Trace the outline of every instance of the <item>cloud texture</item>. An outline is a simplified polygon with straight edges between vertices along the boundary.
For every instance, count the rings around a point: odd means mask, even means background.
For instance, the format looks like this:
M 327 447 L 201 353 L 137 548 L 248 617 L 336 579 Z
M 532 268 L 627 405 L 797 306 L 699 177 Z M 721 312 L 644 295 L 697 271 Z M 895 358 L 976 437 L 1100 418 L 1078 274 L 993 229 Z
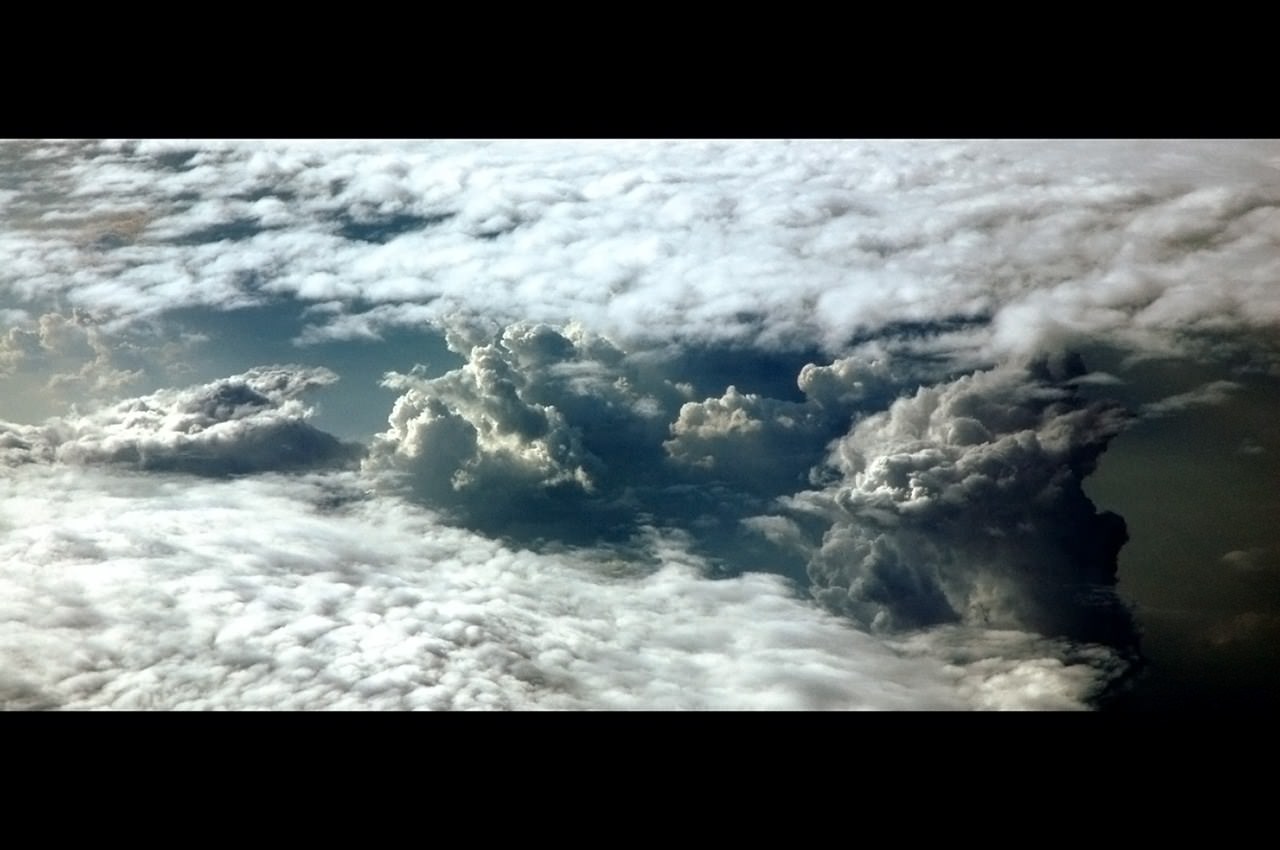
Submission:
M 1101 649 L 1064 661 L 1062 647 L 1022 633 L 992 632 L 892 648 L 798 599 L 783 580 L 762 573 L 715 582 L 675 538 L 652 537 L 643 562 L 588 551 L 550 556 L 509 549 L 485 537 L 440 525 L 431 515 L 389 496 L 366 500 L 349 476 L 259 477 L 220 481 L 29 465 L 0 480 L 0 704 L 6 708 L 567 708 L 1076 708 L 1113 673 L 1117 660 Z M 977 639 L 1000 645 L 997 653 L 972 653 Z
M 1280 147 L 1268 142 L 984 142 L 740 142 L 264 143 L 94 143 L 5 147 L 4 155 L 24 180 L 5 203 L 10 227 L 0 236 L 0 288 L 21 302 L 62 299 L 100 316 L 126 322 L 181 307 L 236 308 L 286 296 L 324 308 L 304 337 L 312 340 L 370 335 L 385 327 L 462 315 L 498 322 L 578 320 L 616 339 L 732 343 L 777 349 L 817 343 L 838 355 L 855 339 L 886 334 L 913 350 L 938 350 L 970 360 L 1065 346 L 1100 334 L 1151 350 L 1186 350 L 1196 335 L 1265 328 L 1280 319 L 1274 278 L 1280 267 Z
M 1081 707 L 1137 659 L 1134 618 L 1115 592 L 1125 521 L 1096 507 L 1082 487 L 1111 440 L 1138 421 L 1150 428 L 1204 405 L 1230 406 L 1252 374 L 1280 375 L 1280 148 L 1273 143 L 661 142 L 169 142 L 0 143 L 0 391 L 0 576 L 0 704 L 9 707 Z M 417 350 L 394 349 L 385 427 L 359 446 L 322 431 L 303 395 L 316 389 L 341 415 L 344 383 L 365 350 L 408 328 L 444 336 L 450 362 L 422 365 Z M 1181 356 L 1236 370 L 1123 406 L 1113 400 L 1142 363 Z M 263 365 L 253 328 L 319 365 Z M 217 366 L 179 380 L 194 339 L 218 346 Z M 1253 542 L 1223 558 L 1238 572 L 1256 561 Z M 36 425 L 58 398 L 75 404 Z

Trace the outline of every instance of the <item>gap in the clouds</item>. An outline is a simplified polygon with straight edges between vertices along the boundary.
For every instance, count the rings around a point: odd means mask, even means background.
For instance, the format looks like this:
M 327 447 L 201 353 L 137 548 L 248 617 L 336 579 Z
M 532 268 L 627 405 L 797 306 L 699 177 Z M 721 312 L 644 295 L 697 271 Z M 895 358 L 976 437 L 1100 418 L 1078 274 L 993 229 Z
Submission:
M 199 246 L 221 242 L 239 242 L 247 240 L 266 230 L 257 218 L 236 218 L 231 220 L 188 232 L 167 240 L 168 244 L 180 246 Z
M 358 218 L 345 213 L 337 218 L 340 223 L 338 233 L 346 239 L 377 244 L 383 244 L 402 234 L 423 230 L 443 223 L 456 216 L 457 212 L 446 212 L 433 215 L 421 215 L 402 213 L 382 217 Z
M 848 346 L 855 347 L 878 340 L 890 339 L 899 342 L 915 342 L 946 334 L 982 328 L 990 324 L 994 317 L 989 313 L 981 312 L 976 314 L 960 314 L 925 320 L 897 320 L 877 325 L 872 328 L 855 332 L 848 340 Z
M 802 402 L 806 399 L 797 382 L 802 367 L 810 363 L 827 365 L 833 359 L 816 346 L 806 349 L 772 352 L 728 346 L 685 346 L 662 357 L 664 370 L 675 379 L 692 385 L 696 398 L 720 397 L 730 385 L 741 393 L 758 395 L 783 401 Z
M 190 148 L 157 153 L 152 157 L 157 164 L 167 170 L 179 173 L 189 171 L 194 167 L 190 162 L 201 152 L 197 149 Z
M 366 442 L 375 433 L 384 429 L 396 394 L 379 385 L 386 371 L 407 371 L 416 364 L 423 364 L 425 377 L 434 377 L 462 365 L 462 360 L 446 346 L 443 334 L 431 328 L 390 328 L 383 331 L 380 340 L 342 340 L 299 346 L 293 342 L 307 324 L 301 315 L 305 305 L 291 300 L 232 311 L 187 309 L 170 312 L 165 320 L 186 332 L 208 338 L 193 346 L 188 362 L 190 382 L 209 381 L 235 374 L 255 366 L 292 363 L 329 368 L 339 375 L 340 381 L 309 398 L 316 410 L 313 425 L 342 439 Z
M 1280 530 L 1274 520 L 1280 513 L 1280 432 L 1280 376 L 1237 368 L 1246 364 L 1174 357 L 1126 363 L 1120 352 L 1100 348 L 1090 353 L 1089 365 L 1119 377 L 1124 383 L 1084 388 L 1088 394 L 1107 394 L 1134 410 L 1226 380 L 1239 387 L 1219 398 L 1143 419 L 1115 438 L 1085 488 L 1099 506 L 1124 515 L 1131 538 L 1119 555 L 1119 593 L 1134 606 L 1148 667 L 1132 692 L 1116 705 L 1130 709 L 1280 709 Z

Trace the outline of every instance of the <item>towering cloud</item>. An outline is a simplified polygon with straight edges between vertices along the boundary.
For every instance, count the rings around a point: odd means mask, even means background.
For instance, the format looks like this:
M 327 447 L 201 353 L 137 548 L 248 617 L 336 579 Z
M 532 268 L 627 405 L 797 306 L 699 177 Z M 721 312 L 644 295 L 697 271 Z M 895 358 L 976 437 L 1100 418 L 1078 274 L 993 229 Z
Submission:
M 710 558 L 736 573 L 747 568 L 806 575 L 818 599 L 868 629 L 886 634 L 949 623 L 1027 631 L 1130 648 L 1135 640 L 1130 614 L 1115 594 L 1116 556 L 1126 537 L 1123 520 L 1097 511 L 1080 486 L 1110 439 L 1130 420 L 1116 405 L 1083 400 L 1076 383 L 1086 373 L 1079 357 L 1061 356 L 967 374 L 941 384 L 911 388 L 908 370 L 851 357 L 798 370 L 802 402 L 774 399 L 729 388 L 719 398 L 680 402 L 679 380 L 639 376 L 635 357 L 590 334 L 521 324 L 470 348 L 468 365 L 433 380 L 393 374 L 387 385 L 406 389 L 393 410 L 390 430 L 376 438 L 365 468 L 406 473 L 414 494 L 475 528 L 573 542 L 621 538 L 647 524 L 682 532 Z
M 808 568 L 818 598 L 871 629 L 889 631 L 951 623 L 1022 629 L 1127 647 L 1134 641 L 1130 616 L 1115 594 L 1116 556 L 1127 535 L 1121 517 L 1097 510 L 1080 486 L 1111 438 L 1123 428 L 1128 416 L 1111 404 L 1083 402 L 1066 381 L 1082 371 L 1078 361 L 1056 362 L 1042 360 L 1025 367 L 1008 366 L 961 377 L 948 384 L 923 389 L 862 420 L 833 446 L 827 465 L 833 479 L 827 487 L 787 499 L 792 510 L 817 513 L 830 524 Z

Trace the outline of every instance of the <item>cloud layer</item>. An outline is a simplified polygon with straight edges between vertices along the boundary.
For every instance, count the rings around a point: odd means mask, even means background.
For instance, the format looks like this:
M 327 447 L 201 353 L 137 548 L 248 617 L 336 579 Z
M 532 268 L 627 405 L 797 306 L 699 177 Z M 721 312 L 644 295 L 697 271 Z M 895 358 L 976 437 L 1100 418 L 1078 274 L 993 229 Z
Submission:
M 350 475 L 268 476 L 224 481 L 28 465 L 0 479 L 0 706 L 7 708 L 598 708 L 1076 708 L 1116 671 L 1117 660 L 1104 649 L 1077 652 L 1027 634 L 977 631 L 916 636 L 907 646 L 891 647 L 796 597 L 785 581 L 762 573 L 715 581 L 675 537 L 651 536 L 643 560 L 610 558 L 607 551 L 539 555 L 437 523 L 431 515 L 391 497 L 366 498 Z
M 727 343 L 779 349 L 818 343 L 837 356 L 859 339 L 887 336 L 900 346 L 975 362 L 1106 337 L 1148 351 L 1186 350 L 1195 336 L 1265 328 L 1280 319 L 1280 300 L 1272 283 L 1280 267 L 1280 149 L 1274 142 L 982 142 L 742 142 L 268 143 L 93 143 L 36 146 L 8 144 L 1 153 L 24 181 L 3 203 L 10 226 L 0 237 L 0 289 L 19 302 L 65 300 L 102 317 L 128 321 L 181 307 L 235 308 L 285 296 L 318 307 L 307 340 L 369 336 L 381 328 L 465 316 L 499 322 L 578 320 L 616 339 Z
M 1248 372 L 1279 375 L 1280 149 L 1275 143 L 626 142 L 374 143 L 0 143 L 0 388 L 7 400 L 0 432 L 6 630 L 0 648 L 0 704 L 27 705 L 378 707 L 1077 707 L 1135 659 L 1134 619 L 1115 593 L 1124 521 L 1094 505 L 1081 486 L 1112 439 L 1137 421 L 1153 430 L 1202 405 L 1230 405 L 1249 391 Z M 385 428 L 361 446 L 317 428 L 303 394 L 323 387 L 339 412 L 358 349 L 399 328 L 443 334 L 457 368 L 411 365 L 429 355 L 401 349 L 381 384 L 396 393 Z M 1143 362 L 1176 356 L 1231 366 L 1151 396 L 1127 387 Z M 206 333 L 225 335 L 198 375 L 183 377 L 170 355 Z M 222 353 L 260 328 L 277 348 L 224 367 Z M 268 365 L 290 341 L 330 366 Z M 1228 551 L 1224 564 L 1240 572 L 1257 560 L 1254 541 Z M 32 425 L 59 397 L 77 399 L 69 412 Z M 1098 354 L 1108 372 L 1088 373 L 1075 351 Z M 157 388 L 240 372 L 186 389 Z

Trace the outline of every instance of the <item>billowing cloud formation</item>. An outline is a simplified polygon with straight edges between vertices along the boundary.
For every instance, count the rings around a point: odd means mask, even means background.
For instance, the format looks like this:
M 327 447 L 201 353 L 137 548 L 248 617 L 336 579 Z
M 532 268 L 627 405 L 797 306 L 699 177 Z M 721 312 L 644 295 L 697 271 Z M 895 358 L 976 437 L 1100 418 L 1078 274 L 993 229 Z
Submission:
M 641 374 L 638 358 L 581 329 L 559 332 L 544 325 L 517 325 L 470 349 L 468 365 L 435 379 L 393 374 L 387 385 L 403 389 L 386 432 L 375 438 L 365 469 L 404 473 L 416 495 L 474 528 L 527 540 L 535 536 L 568 542 L 623 541 L 645 524 L 678 531 L 731 573 L 757 568 L 810 579 L 818 599 L 868 629 L 890 633 L 951 623 L 1028 631 L 1131 648 L 1135 640 L 1131 616 L 1115 594 L 1116 554 L 1127 537 L 1120 517 L 1098 512 L 1080 487 L 1109 441 L 1131 418 L 1116 406 L 1082 399 L 1075 382 L 1086 372 L 1078 356 L 982 371 L 911 391 L 901 369 L 851 358 L 801 368 L 797 380 L 803 401 L 778 400 L 729 388 L 722 396 L 683 402 L 679 383 Z
M 311 413 L 298 396 L 307 390 L 334 382 L 338 376 L 320 367 L 281 366 L 257 368 L 243 374 L 185 390 L 164 390 L 142 397 L 123 401 L 92 412 L 55 418 L 37 426 L 0 422 L 0 455 L 9 466 L 38 460 L 82 464 L 111 463 L 142 470 L 172 470 L 213 477 L 271 470 L 303 469 L 354 462 L 361 453 L 360 447 L 346 444 L 306 422 Z
M 580 542 L 626 539 L 645 523 L 696 531 L 700 540 L 711 536 L 719 546 L 741 536 L 738 519 L 763 509 L 770 498 L 807 487 L 809 469 L 821 460 L 825 443 L 847 430 L 853 410 L 892 399 L 895 375 L 884 363 L 841 360 L 827 366 L 805 365 L 791 384 L 802 392 L 802 401 L 780 400 L 727 387 L 722 396 L 693 401 L 694 386 L 679 379 L 683 361 L 661 351 L 625 352 L 609 340 L 575 325 L 560 330 L 544 324 L 520 323 L 492 332 L 465 325 L 449 331 L 450 346 L 468 358 L 464 366 L 432 379 L 419 374 L 389 374 L 383 384 L 403 391 L 392 412 L 388 430 L 374 438 L 364 467 L 373 473 L 394 472 L 421 499 L 472 527 L 528 540 L 531 536 Z
M 808 568 L 818 598 L 875 631 L 917 628 L 950 622 L 1020 629 L 1123 646 L 1133 642 L 1132 622 L 1115 593 L 1116 556 L 1127 535 L 1120 517 L 1097 511 L 1080 486 L 1111 438 L 1123 428 L 1128 416 L 1113 405 L 1082 402 L 1068 382 L 1083 370 L 1077 360 L 1039 361 L 1026 368 L 1009 366 L 965 376 L 897 400 L 886 411 L 867 416 L 833 446 L 828 465 L 836 479 L 823 489 L 784 500 L 797 513 L 815 513 L 830 523 Z
M 473 527 L 497 530 L 531 525 L 536 532 L 552 523 L 577 524 L 585 498 L 594 496 L 598 511 L 607 511 L 623 476 L 632 484 L 642 483 L 627 475 L 643 468 L 644 452 L 655 453 L 665 422 L 663 414 L 679 390 L 659 380 L 653 385 L 665 403 L 631 382 L 640 380 L 636 370 L 625 365 L 623 352 L 604 339 L 574 326 L 562 332 L 544 325 L 521 324 L 509 327 L 492 339 L 476 328 L 460 327 L 449 332 L 449 345 L 469 359 L 465 365 L 433 380 L 411 374 L 389 374 L 383 385 L 404 391 L 391 412 L 390 429 L 372 440 L 366 469 L 407 474 L 414 492 L 433 506 L 452 511 Z
M 783 580 L 763 573 L 716 581 L 676 537 L 652 535 L 641 559 L 611 557 L 608 550 L 539 555 L 437 523 L 431 515 L 389 496 L 364 497 L 358 481 L 343 473 L 209 480 L 32 464 L 0 477 L 0 707 L 229 708 L 1078 708 L 1116 671 L 1116 658 L 1102 648 L 1078 651 L 1022 633 L 978 631 L 917 635 L 899 649 L 889 646 L 794 596 Z

